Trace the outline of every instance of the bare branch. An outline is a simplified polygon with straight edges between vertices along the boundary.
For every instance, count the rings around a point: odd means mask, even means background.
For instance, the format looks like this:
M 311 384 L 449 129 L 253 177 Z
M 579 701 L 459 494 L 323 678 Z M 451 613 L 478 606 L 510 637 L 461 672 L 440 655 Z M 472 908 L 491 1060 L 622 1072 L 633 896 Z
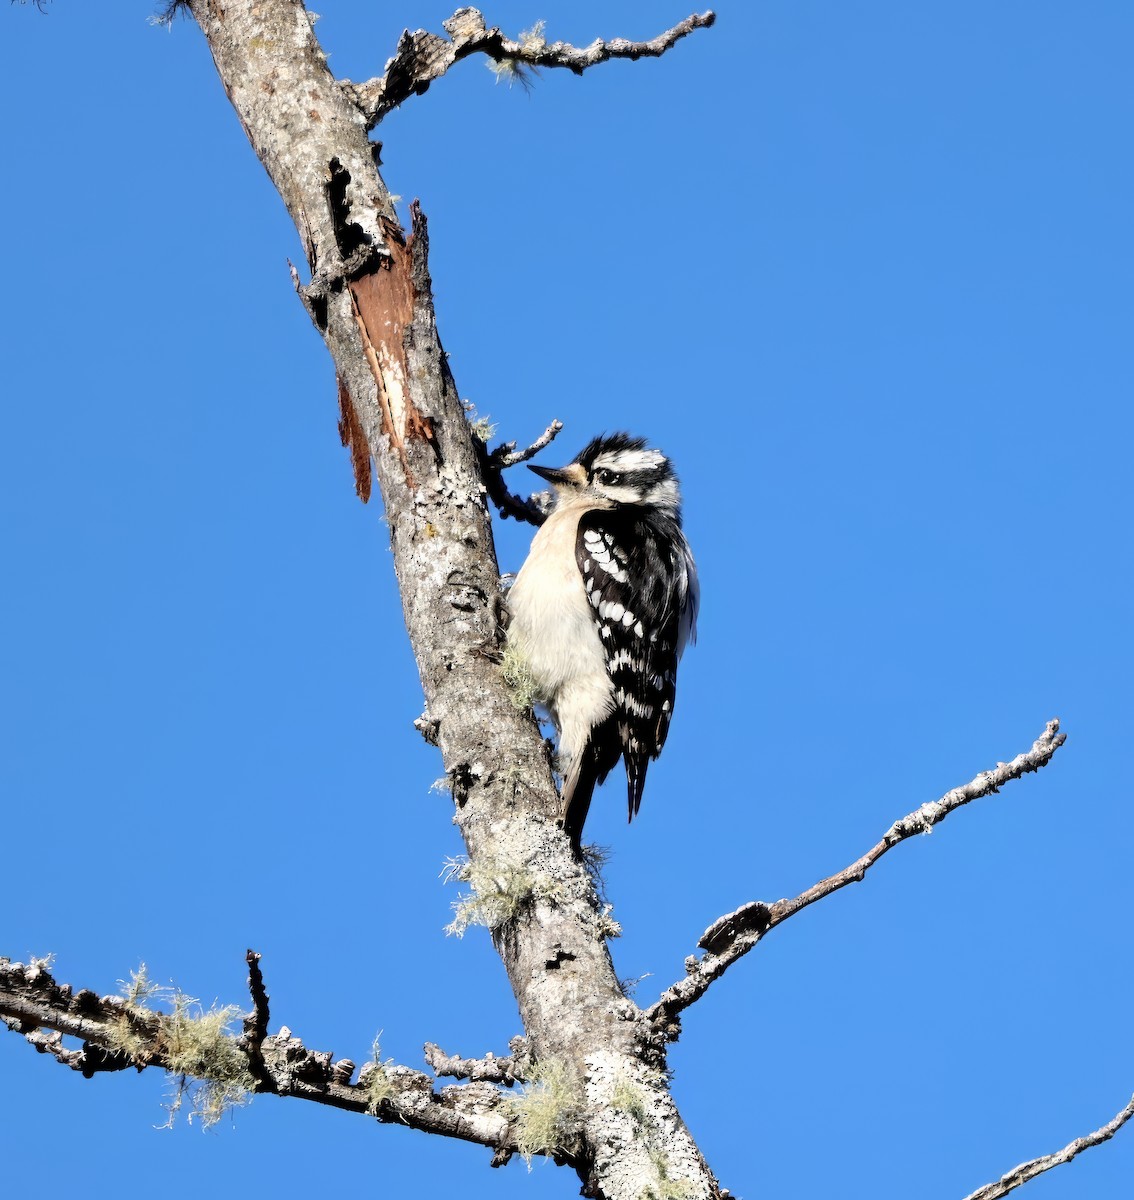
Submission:
M 546 492 L 535 493 L 524 499 L 510 491 L 504 483 L 502 475 L 503 470 L 528 461 L 553 441 L 563 427 L 560 421 L 554 419 L 541 436 L 525 449 L 517 451 L 515 441 L 503 443 L 489 452 L 483 450 L 483 443 L 477 443 L 482 449 L 481 466 L 488 495 L 502 517 L 510 517 L 538 526 L 546 519 L 551 507 L 551 496 Z
M 427 1062 L 438 1076 L 467 1079 L 480 1082 L 485 1081 L 511 1086 L 517 1081 L 514 1059 L 510 1056 L 498 1057 L 488 1055 L 480 1059 L 463 1059 L 454 1055 L 448 1055 L 432 1042 L 424 1045 L 424 1055 Z
M 515 441 L 502 444 L 490 453 L 490 460 L 499 462 L 500 468 L 505 469 L 526 462 L 549 445 L 563 428 L 563 423 L 555 418 L 540 437 L 523 450 L 517 452 Z
M 249 951 L 250 983 L 256 1008 L 246 1021 L 244 1037 L 222 1039 L 246 1057 L 253 1092 L 295 1097 L 354 1112 L 367 1113 L 379 1120 L 485 1145 L 497 1151 L 510 1148 L 509 1119 L 499 1111 L 502 1093 L 481 1083 L 447 1087 L 437 1094 L 428 1075 L 393 1063 L 365 1066 L 357 1084 L 349 1083 L 355 1065 L 347 1059 L 333 1064 L 331 1053 L 309 1050 L 285 1028 L 258 1041 L 259 1063 L 255 1068 L 249 1039 L 259 1037 L 260 1023 L 267 1021 L 267 999 L 256 953 Z M 100 1071 L 156 1066 L 182 1075 L 184 1068 L 172 1059 L 171 1017 L 114 996 L 100 997 L 88 990 L 74 992 L 70 985 L 59 985 L 41 964 L 24 965 L 0 958 L 0 1020 L 24 1036 L 41 1052 L 52 1054 L 59 1062 L 88 1076 Z M 83 1040 L 82 1050 L 72 1050 L 61 1045 L 64 1035 Z
M 1129 1103 L 1112 1120 L 1093 1132 L 1077 1139 L 1055 1153 L 1021 1164 L 995 1182 L 988 1184 L 967 1196 L 964 1200 L 997 1200 L 1034 1178 L 1052 1168 L 1069 1162 L 1085 1150 L 1109 1140 L 1134 1114 L 1134 1096 Z
M 259 964 L 261 955 L 249 948 L 245 954 L 249 969 L 248 985 L 254 1008 L 243 1020 L 243 1031 L 240 1041 L 247 1055 L 250 1073 L 268 1090 L 273 1090 L 271 1077 L 264 1064 L 263 1044 L 267 1036 L 269 1020 L 269 999 Z
M 866 873 L 892 847 L 917 834 L 927 832 L 952 812 L 976 799 L 996 793 L 1004 784 L 1046 766 L 1067 736 L 1059 731 L 1059 719 L 1052 719 L 1030 750 L 980 775 L 895 822 L 874 847 L 843 870 L 819 882 L 793 899 L 782 899 L 771 905 L 756 900 L 717 920 L 703 934 L 698 945 L 707 952 L 699 959 L 692 955 L 686 959 L 686 977 L 669 987 L 647 1013 L 650 1020 L 670 1038 L 677 1038 L 676 1015 L 699 999 L 726 969 L 756 946 L 766 933 L 805 908 L 850 884 L 862 881 Z
M 464 7 L 443 23 L 450 40 L 424 30 L 402 32 L 395 54 L 387 63 L 384 75 L 359 84 L 344 80 L 341 84 L 365 116 L 368 128 L 373 128 L 386 114 L 411 95 L 422 94 L 457 62 L 475 53 L 482 53 L 506 70 L 518 75 L 524 68 L 560 67 L 581 75 L 586 69 L 615 58 L 634 59 L 661 56 L 679 40 L 699 28 L 707 28 L 716 21 L 713 11 L 693 15 L 651 40 L 635 42 L 620 38 L 605 41 L 598 39 L 582 49 L 565 42 L 546 43 L 539 26 L 515 39 L 506 38 L 497 27 L 487 29 L 482 15 L 476 8 Z
M 126 1056 L 103 1050 L 99 1047 L 88 1044 L 80 1049 L 71 1049 L 64 1046 L 62 1041 L 63 1035 L 57 1031 L 46 1032 L 39 1029 L 21 1030 L 21 1022 L 13 1018 L 3 1016 L 4 1023 L 15 1032 L 22 1032 L 27 1041 L 38 1051 L 53 1056 L 62 1065 L 82 1073 L 88 1078 L 99 1072 L 107 1072 L 127 1069 L 133 1065 Z

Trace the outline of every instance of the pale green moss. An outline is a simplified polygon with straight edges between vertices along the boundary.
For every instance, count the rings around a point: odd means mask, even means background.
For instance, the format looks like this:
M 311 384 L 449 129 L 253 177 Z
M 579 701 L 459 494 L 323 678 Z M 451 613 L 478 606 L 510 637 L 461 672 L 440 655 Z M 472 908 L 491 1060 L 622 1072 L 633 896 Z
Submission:
M 464 399 L 461 404 L 464 409 L 471 433 L 479 441 L 486 444 L 494 434 L 496 430 L 496 426 L 487 415 L 481 416 L 477 411 L 475 404 Z
M 461 937 L 471 926 L 483 926 L 492 931 L 500 928 L 515 918 L 524 907 L 534 899 L 557 900 L 562 887 L 554 881 L 540 879 L 529 870 L 506 862 L 481 859 L 475 865 L 459 860 L 448 860 L 445 875 L 446 882 L 456 879 L 471 886 L 472 891 L 461 895 L 453 903 L 454 918 L 445 929 L 447 935 Z
M 611 1098 L 611 1106 L 616 1110 L 627 1114 L 639 1125 L 645 1125 L 648 1112 L 645 1093 L 638 1085 L 624 1075 L 620 1075 L 615 1084 Z
M 578 1082 L 565 1064 L 554 1058 L 535 1064 L 528 1082 L 519 1093 L 505 1098 L 504 1108 L 513 1124 L 513 1133 L 517 1149 L 530 1166 L 532 1156 L 568 1151 L 574 1138 L 582 1100 Z
M 481 442 L 486 444 L 495 433 L 496 425 L 486 416 L 482 416 L 470 421 L 470 431 L 475 438 Z
M 527 660 L 522 653 L 509 643 L 505 646 L 501 663 L 501 673 L 509 692 L 511 702 L 516 711 L 525 712 L 532 710 L 537 698 L 535 681 Z
M 198 1117 L 206 1128 L 216 1124 L 231 1108 L 246 1103 L 256 1083 L 248 1070 L 247 1058 L 230 1032 L 230 1026 L 242 1013 L 237 1006 L 214 1007 L 204 1011 L 197 1000 L 176 991 L 173 998 L 173 1012 L 163 1019 L 166 1063 L 170 1073 L 182 1077 L 177 1102 L 179 1107 L 187 1079 L 198 1081 L 190 1091 L 192 1109 L 188 1120 Z
M 360 1071 L 358 1083 L 367 1090 L 367 1112 L 374 1116 L 378 1116 L 384 1103 L 393 1096 L 395 1089 L 387 1068 L 393 1060 L 388 1060 L 384 1065 L 381 1060 L 380 1035 L 373 1041 L 372 1052 L 372 1060 L 363 1066 Z
M 545 48 L 547 44 L 543 34 L 546 24 L 545 20 L 539 19 L 531 28 L 520 33 L 518 39 L 525 53 L 532 54 L 537 53 Z
M 524 57 L 504 57 L 498 60 L 489 60 L 487 66 L 495 74 L 497 82 L 505 81 L 510 86 L 517 82 L 528 92 L 531 88 L 531 77 L 539 72 L 535 66 L 524 61 Z M 529 29 L 521 32 L 516 40 L 520 43 L 522 56 L 537 54 L 547 46 L 543 33 L 546 22 L 540 19 Z
M 191 1107 L 188 1120 L 199 1119 L 205 1128 L 215 1125 L 230 1108 L 246 1103 L 256 1084 L 248 1069 L 246 1056 L 230 1029 L 242 1012 L 235 1006 L 213 1007 L 204 1011 L 199 1001 L 177 990 L 155 986 L 143 965 L 121 986 L 125 1004 L 116 1024 L 109 1029 L 109 1048 L 122 1052 L 140 1064 L 159 1059 L 174 1079 L 174 1095 L 168 1107 L 170 1125 L 188 1096 Z M 157 1012 L 146 1003 L 158 997 L 168 1000 L 169 1013 Z M 145 1017 L 147 1025 L 157 1018 L 156 1037 L 132 1017 Z
M 676 1180 L 669 1177 L 666 1156 L 660 1151 L 651 1151 L 649 1156 L 658 1176 L 657 1185 L 642 1190 L 638 1200 L 686 1200 L 694 1194 L 695 1188 L 690 1180 Z
M 141 963 L 137 972 L 131 971 L 129 981 L 119 980 L 121 994 L 129 1007 L 140 1007 L 145 1006 L 146 1002 L 160 993 L 162 989 L 150 980 L 145 962 Z

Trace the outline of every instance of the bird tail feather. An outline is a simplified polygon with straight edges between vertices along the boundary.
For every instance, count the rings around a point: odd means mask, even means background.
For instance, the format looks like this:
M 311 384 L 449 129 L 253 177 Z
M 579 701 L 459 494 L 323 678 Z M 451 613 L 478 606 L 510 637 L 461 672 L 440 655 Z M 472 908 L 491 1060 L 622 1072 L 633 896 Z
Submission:
M 599 771 L 596 757 L 588 746 L 578 757 L 565 778 L 562 793 L 564 814 L 563 827 L 569 838 L 573 854 L 578 859 L 582 857 L 581 838 L 583 829 L 589 810 L 594 789 L 599 779 Z

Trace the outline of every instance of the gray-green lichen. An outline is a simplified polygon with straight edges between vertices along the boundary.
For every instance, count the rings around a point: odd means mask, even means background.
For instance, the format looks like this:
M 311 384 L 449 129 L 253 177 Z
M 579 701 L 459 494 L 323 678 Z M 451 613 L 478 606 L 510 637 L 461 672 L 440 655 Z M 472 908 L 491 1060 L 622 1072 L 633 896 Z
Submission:
M 508 643 L 504 650 L 501 663 L 501 673 L 508 690 L 512 705 L 517 711 L 526 712 L 532 709 L 537 699 L 536 685 L 528 661 L 514 645 Z
M 526 91 L 531 89 L 531 75 L 537 73 L 535 66 L 524 61 L 524 57 L 503 57 L 497 60 L 489 59 L 487 66 L 495 75 L 498 83 L 504 81 L 511 85 L 518 82 Z M 540 19 L 529 29 L 521 32 L 517 38 L 523 55 L 534 55 L 546 47 L 546 41 L 543 34 L 546 22 Z
M 648 1117 L 647 1099 L 643 1089 L 624 1075 L 620 1075 L 616 1081 L 611 1096 L 611 1106 L 618 1111 L 626 1113 L 639 1126 L 644 1126 Z
M 367 1091 L 367 1111 L 373 1116 L 378 1116 L 384 1102 L 391 1098 L 395 1090 L 387 1069 L 392 1060 L 382 1063 L 381 1056 L 380 1039 L 376 1036 L 372 1048 L 372 1060 L 364 1065 L 360 1070 L 358 1084 Z
M 660 1151 L 651 1151 L 649 1157 L 657 1175 L 657 1180 L 652 1186 L 648 1186 L 640 1192 L 638 1200 L 686 1200 L 694 1194 L 694 1185 L 689 1181 L 670 1178 L 665 1154 Z
M 443 875 L 445 882 L 456 880 L 470 885 L 471 891 L 461 894 L 452 904 L 454 918 L 445 929 L 447 935 L 461 937 L 471 926 L 484 926 L 493 932 L 513 920 L 525 906 L 535 899 L 556 900 L 561 898 L 562 887 L 559 882 L 541 877 L 525 867 L 499 860 L 481 858 L 475 865 L 461 858 L 448 860 Z
M 109 1028 L 109 1046 L 143 1064 L 158 1058 L 173 1078 L 173 1096 L 168 1108 L 170 1125 L 188 1098 L 190 1105 L 188 1120 L 199 1119 L 205 1129 L 214 1125 L 232 1108 L 247 1102 L 256 1084 L 248 1069 L 247 1058 L 230 1029 L 242 1011 L 235 1006 L 203 1008 L 199 1001 L 174 988 L 157 987 L 149 978 L 144 964 L 122 985 L 123 1007 L 117 1022 Z M 149 1002 L 161 1000 L 168 1004 L 169 1012 L 157 1011 Z M 146 1031 L 157 1017 L 156 1038 Z M 144 1017 L 144 1023 L 131 1018 Z
M 533 1066 L 528 1082 L 519 1093 L 505 1098 L 505 1110 L 513 1124 L 513 1134 L 517 1150 L 529 1164 L 533 1156 L 568 1151 L 574 1139 L 582 1102 L 577 1080 L 564 1063 L 556 1059 L 547 1059 Z

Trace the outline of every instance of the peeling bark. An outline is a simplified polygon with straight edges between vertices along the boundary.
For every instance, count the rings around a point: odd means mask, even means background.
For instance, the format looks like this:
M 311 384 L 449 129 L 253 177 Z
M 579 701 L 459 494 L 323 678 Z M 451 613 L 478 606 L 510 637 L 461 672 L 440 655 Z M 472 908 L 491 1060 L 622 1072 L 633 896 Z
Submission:
M 370 453 L 360 421 L 349 392 L 341 377 L 336 377 L 340 416 L 338 427 L 342 444 L 350 454 L 357 495 L 366 504 L 371 497 L 372 481 Z
M 413 322 L 415 297 L 411 246 L 403 240 L 400 229 L 388 227 L 386 231 L 390 253 L 377 267 L 348 284 L 353 312 L 366 357 L 375 381 L 382 417 L 381 430 L 396 450 L 411 489 L 417 487 L 406 454 L 406 441 L 433 441 L 432 421 L 416 405 L 409 386 L 405 337 Z
M 417 208 L 409 238 L 400 230 L 367 135 L 368 117 L 329 71 L 300 0 L 190 0 L 229 98 L 303 237 L 313 278 L 300 292 L 334 360 L 347 439 L 359 479 L 363 438 L 385 509 L 405 619 L 420 672 L 429 721 L 453 787 L 456 820 L 479 878 L 525 880 L 509 919 L 491 932 L 516 996 L 532 1061 L 565 1063 L 581 1098 L 559 1157 L 575 1166 L 591 1195 L 630 1200 L 651 1189 L 662 1196 L 667 1180 L 692 1200 L 720 1192 L 664 1086 L 644 1081 L 663 1078 L 663 1045 L 640 1009 L 622 994 L 605 941 L 610 926 L 590 878 L 574 859 L 559 825 L 559 801 L 544 742 L 533 718 L 515 710 L 497 664 L 501 648 L 499 576 L 482 472 L 483 450 L 472 435 L 437 333 L 430 285 L 427 224 Z M 634 1115 L 611 1106 L 611 1090 L 620 1079 L 641 1081 L 646 1102 Z

